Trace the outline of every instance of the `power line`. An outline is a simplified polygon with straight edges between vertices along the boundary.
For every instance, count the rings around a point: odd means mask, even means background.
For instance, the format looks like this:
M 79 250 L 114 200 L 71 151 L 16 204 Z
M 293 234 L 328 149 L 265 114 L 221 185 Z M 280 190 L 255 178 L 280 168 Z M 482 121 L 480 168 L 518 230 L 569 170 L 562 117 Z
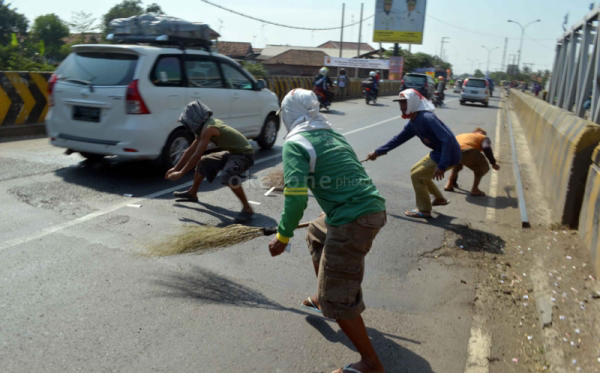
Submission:
M 254 20 L 276 26 L 294 29 L 313 31 L 317 31 L 336 30 L 343 28 L 341 27 L 319 28 L 310 28 L 295 26 L 286 25 L 273 22 L 251 16 L 222 6 L 214 3 L 208 0 L 200 0 L 208 4 L 237 15 Z M 344 28 L 353 26 L 359 24 L 361 21 L 353 23 L 343 26 Z M 364 21 L 374 17 L 374 15 L 369 16 L 365 18 L 364 17 L 362 21 Z

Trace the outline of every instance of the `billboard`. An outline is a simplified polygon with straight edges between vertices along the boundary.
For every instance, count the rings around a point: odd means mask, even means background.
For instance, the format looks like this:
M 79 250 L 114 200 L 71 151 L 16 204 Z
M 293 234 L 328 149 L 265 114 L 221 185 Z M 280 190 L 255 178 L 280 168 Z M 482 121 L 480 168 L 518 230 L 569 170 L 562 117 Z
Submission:
M 403 57 L 396 56 L 392 56 L 389 60 L 389 64 L 390 66 L 389 71 L 389 75 L 388 79 L 391 80 L 401 80 L 402 78 L 403 66 Z
M 390 66 L 390 61 L 388 60 L 367 59 L 347 58 L 339 58 L 335 57 L 325 56 L 324 61 L 324 66 L 331 66 L 353 68 L 378 69 L 382 69 L 387 70 Z
M 401 43 L 422 44 L 423 40 L 423 32 L 425 20 L 426 0 L 376 0 L 373 41 L 378 42 Z

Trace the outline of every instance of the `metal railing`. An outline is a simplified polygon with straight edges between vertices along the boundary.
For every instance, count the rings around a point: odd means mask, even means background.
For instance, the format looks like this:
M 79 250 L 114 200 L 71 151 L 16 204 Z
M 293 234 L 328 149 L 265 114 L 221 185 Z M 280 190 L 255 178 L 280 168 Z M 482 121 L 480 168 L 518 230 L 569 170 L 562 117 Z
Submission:
M 565 33 L 557 41 L 556 50 L 549 89 L 546 101 L 563 109 L 573 112 L 583 119 L 586 112 L 584 105 L 586 101 L 591 100 L 589 120 L 600 124 L 600 41 L 598 29 L 600 14 L 600 6 L 587 14 L 584 18 Z

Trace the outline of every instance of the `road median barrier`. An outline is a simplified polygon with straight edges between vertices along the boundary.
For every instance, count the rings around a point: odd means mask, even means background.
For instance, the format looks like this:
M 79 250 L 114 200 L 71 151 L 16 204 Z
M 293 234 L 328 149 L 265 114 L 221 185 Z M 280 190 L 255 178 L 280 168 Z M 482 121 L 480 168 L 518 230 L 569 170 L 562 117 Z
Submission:
M 600 239 L 599 241 L 600 218 L 600 146 L 596 146 L 592 156 L 592 163 L 589 168 L 583 201 L 583 206 L 580 213 L 579 226 L 579 230 L 580 236 L 590 251 L 592 262 L 595 265 L 596 273 L 600 275 Z
M 592 122 L 578 117 L 572 113 L 549 104 L 537 98 L 526 95 L 516 90 L 511 90 L 509 98 L 513 108 L 523 128 L 534 158 L 539 176 L 541 176 L 545 194 L 552 210 L 551 218 L 555 221 L 577 229 L 579 220 L 588 173 L 592 162 L 591 157 L 595 147 L 600 143 L 600 126 Z
M 47 82 L 51 74 L 48 72 L 22 72 L 4 71 L 0 73 L 0 137 L 6 137 L 17 136 L 23 134 L 28 134 L 33 132 L 38 133 L 45 119 L 48 110 L 47 89 Z

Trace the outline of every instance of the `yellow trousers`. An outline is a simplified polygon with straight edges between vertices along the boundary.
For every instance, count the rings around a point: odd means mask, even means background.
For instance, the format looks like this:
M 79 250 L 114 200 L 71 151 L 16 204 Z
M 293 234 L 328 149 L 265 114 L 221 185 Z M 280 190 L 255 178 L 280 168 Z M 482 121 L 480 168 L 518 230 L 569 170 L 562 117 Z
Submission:
M 430 212 L 432 209 L 432 205 L 429 194 L 431 194 L 437 199 L 443 199 L 444 196 L 432 180 L 437 165 L 433 159 L 428 154 L 411 168 L 411 178 L 415 193 L 417 206 L 420 212 Z

